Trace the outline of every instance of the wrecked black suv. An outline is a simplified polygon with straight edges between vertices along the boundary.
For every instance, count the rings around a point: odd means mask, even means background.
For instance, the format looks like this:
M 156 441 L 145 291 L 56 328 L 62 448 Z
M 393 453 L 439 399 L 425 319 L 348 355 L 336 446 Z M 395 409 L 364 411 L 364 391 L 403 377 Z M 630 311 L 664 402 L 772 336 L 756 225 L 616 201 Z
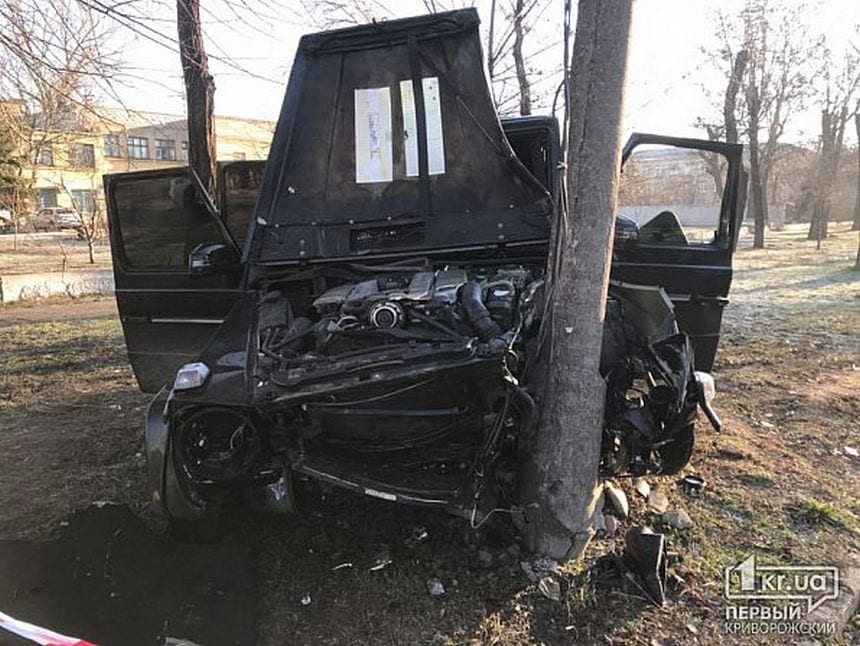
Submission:
M 209 522 L 227 494 L 241 492 L 262 508 L 289 512 L 295 475 L 392 501 L 435 506 L 475 519 L 516 499 L 516 469 L 539 411 L 546 345 L 543 321 L 551 304 L 545 276 L 551 227 L 558 214 L 559 132 L 553 117 L 498 120 L 484 75 L 476 12 L 467 10 L 310 35 L 301 40 L 267 162 L 235 162 L 219 166 L 218 196 L 208 196 L 193 173 L 183 167 L 105 177 L 119 312 L 132 365 L 142 390 L 155 394 L 145 424 L 151 503 L 179 527 Z M 687 463 L 693 448 L 693 426 L 699 407 L 718 425 L 710 406 L 711 370 L 729 285 L 744 183 L 739 145 L 635 134 L 626 148 L 601 367 L 608 384 L 602 462 L 604 473 L 672 473 Z

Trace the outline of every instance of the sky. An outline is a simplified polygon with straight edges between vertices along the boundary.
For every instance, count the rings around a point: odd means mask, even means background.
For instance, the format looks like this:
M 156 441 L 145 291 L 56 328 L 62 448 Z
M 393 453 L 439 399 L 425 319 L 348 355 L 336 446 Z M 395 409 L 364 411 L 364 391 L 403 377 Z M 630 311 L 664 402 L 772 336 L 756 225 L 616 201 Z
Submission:
M 715 13 L 719 8 L 730 13 L 738 11 L 744 0 L 635 0 L 628 62 L 623 131 L 652 132 L 682 136 L 702 136 L 694 126 L 697 117 L 716 117 L 715 100 L 719 101 L 725 83 L 704 50 L 714 50 L 716 26 Z M 215 102 L 216 114 L 274 120 L 278 114 L 299 36 L 319 29 L 299 0 L 203 0 L 202 20 L 207 51 L 216 85 Z M 184 113 L 183 87 L 175 34 L 175 3 L 171 0 L 140 0 L 152 31 L 140 37 L 118 27 L 114 37 L 127 71 L 119 93 L 123 104 L 131 109 Z M 552 0 L 527 41 L 527 47 L 546 49 L 533 61 L 544 72 L 536 77 L 538 93 L 550 96 L 560 77 L 554 73 L 562 63 L 563 1 Z M 836 51 L 857 41 L 856 25 L 860 25 L 860 3 L 855 0 L 823 0 L 807 4 L 810 30 L 827 34 L 829 46 Z M 818 128 L 818 109 L 812 104 L 790 123 L 784 139 L 804 143 L 815 139 Z M 425 13 L 422 0 L 371 0 L 367 2 L 398 17 Z M 488 24 L 490 0 L 475 0 L 485 30 Z M 549 112 L 549 100 L 535 112 Z

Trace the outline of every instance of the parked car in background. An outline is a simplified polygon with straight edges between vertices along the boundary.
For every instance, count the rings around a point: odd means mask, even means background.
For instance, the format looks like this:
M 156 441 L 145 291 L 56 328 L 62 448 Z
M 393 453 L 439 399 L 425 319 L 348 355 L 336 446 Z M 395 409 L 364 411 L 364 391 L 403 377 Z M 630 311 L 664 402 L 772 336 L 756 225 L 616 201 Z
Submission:
M 65 229 L 70 229 L 79 230 L 84 225 L 79 215 L 74 209 L 67 207 L 48 207 L 38 211 L 36 215 L 31 219 L 30 223 L 32 228 L 37 231 L 57 231 Z

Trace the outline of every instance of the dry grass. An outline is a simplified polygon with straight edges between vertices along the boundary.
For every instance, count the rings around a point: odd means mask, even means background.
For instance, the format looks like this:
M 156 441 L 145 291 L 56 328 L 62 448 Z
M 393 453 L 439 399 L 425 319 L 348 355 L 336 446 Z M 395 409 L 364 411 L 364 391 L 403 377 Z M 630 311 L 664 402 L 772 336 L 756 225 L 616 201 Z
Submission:
M 720 436 L 700 425 L 696 454 L 686 472 L 702 474 L 708 483 L 703 495 L 692 499 L 681 492 L 672 478 L 650 479 L 696 522 L 690 531 L 666 531 L 672 550 L 680 553 L 665 608 L 654 608 L 635 587 L 610 589 L 596 587 L 587 567 L 600 554 L 621 549 L 622 538 L 593 542 L 584 563 L 567 565 L 561 604 L 547 600 L 522 576 L 509 529 L 503 522 L 474 532 L 460 519 L 310 487 L 301 489 L 302 514 L 296 518 L 240 516 L 226 540 L 254 544 L 259 558 L 261 644 L 303 643 L 346 644 L 586 643 L 603 644 L 720 644 L 727 641 L 722 632 L 722 569 L 753 553 L 768 562 L 827 564 L 848 562 L 860 553 L 860 461 L 845 454 L 844 445 L 857 446 L 860 398 L 860 276 L 846 271 L 853 263 L 857 234 L 840 225 L 819 253 L 796 228 L 771 236 L 768 249 L 753 252 L 745 239 L 736 257 L 736 278 L 717 363 L 717 406 L 726 426 Z M 0 525 L 7 536 L 44 533 L 64 514 L 106 497 L 143 509 L 142 463 L 139 456 L 145 398 L 137 393 L 126 359 L 119 327 L 113 316 L 81 321 L 0 324 Z M 659 523 L 640 498 L 629 489 L 633 517 L 624 525 Z M 403 542 L 417 524 L 427 527 L 429 538 L 411 549 Z M 374 557 L 385 546 L 394 562 L 379 572 L 368 571 Z M 439 576 L 448 591 L 443 598 L 430 598 L 424 583 Z M 480 567 L 476 554 L 481 547 L 495 555 L 492 568 Z M 857 628 L 833 643 L 856 643 Z M 310 607 L 298 603 L 304 593 L 312 596 Z M 354 566 L 332 571 L 342 561 Z
M 77 239 L 75 232 L 65 231 L 50 233 L 21 233 L 16 238 L 11 234 L 0 234 L 0 275 L 9 274 L 70 271 L 88 269 L 106 269 L 111 267 L 110 249 L 106 239 L 96 242 L 94 255 L 95 263 L 90 265 L 86 241 Z

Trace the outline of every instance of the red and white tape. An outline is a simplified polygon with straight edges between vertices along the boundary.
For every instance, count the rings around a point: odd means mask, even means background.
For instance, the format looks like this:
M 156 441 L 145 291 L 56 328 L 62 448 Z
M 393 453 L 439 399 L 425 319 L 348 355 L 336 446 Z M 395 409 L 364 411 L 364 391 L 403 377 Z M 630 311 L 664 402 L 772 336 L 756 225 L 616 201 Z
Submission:
M 19 636 L 32 641 L 41 646 L 96 646 L 87 641 L 63 635 L 29 623 L 14 618 L 4 613 L 0 612 L 0 627 Z

